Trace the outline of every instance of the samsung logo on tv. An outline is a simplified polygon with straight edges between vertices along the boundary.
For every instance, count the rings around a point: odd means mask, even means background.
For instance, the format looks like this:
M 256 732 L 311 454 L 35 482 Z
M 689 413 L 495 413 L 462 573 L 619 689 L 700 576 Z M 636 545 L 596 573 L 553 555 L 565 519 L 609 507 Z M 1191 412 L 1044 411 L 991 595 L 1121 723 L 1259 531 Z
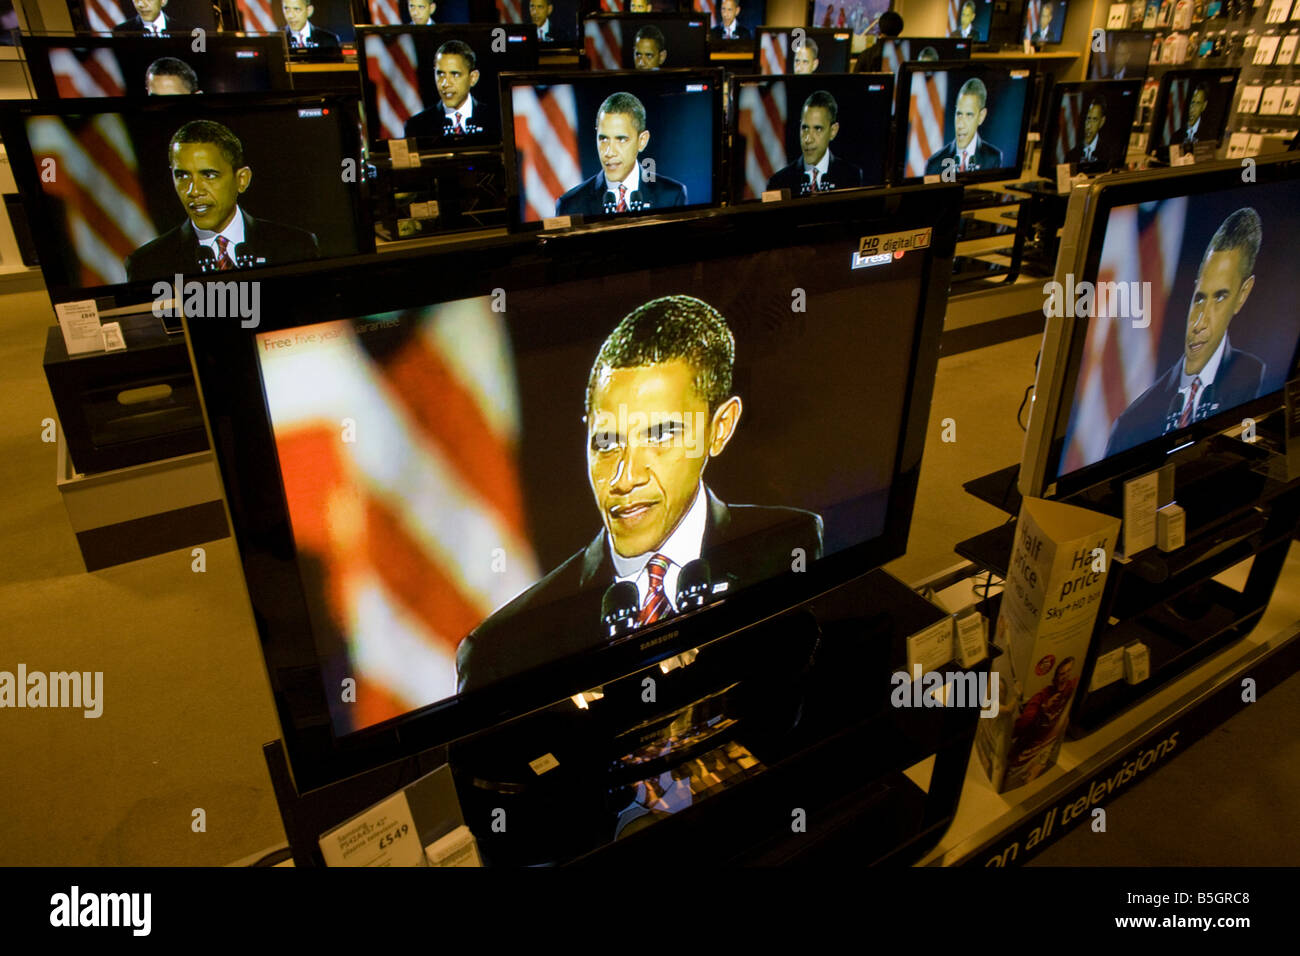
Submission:
M 679 634 L 679 630 L 674 630 L 660 636 L 644 642 L 639 645 L 639 649 L 643 651 L 647 649 L 670 640 Z

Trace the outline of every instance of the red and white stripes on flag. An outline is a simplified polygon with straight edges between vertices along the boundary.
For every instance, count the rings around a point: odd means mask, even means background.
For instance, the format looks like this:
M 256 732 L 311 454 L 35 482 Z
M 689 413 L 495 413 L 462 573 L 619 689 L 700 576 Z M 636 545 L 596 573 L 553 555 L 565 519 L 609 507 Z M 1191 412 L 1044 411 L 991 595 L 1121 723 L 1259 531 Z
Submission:
M 948 31 L 950 36 L 959 29 L 960 19 L 960 9 L 964 0 L 948 0 Z
M 1066 163 L 1069 152 L 1079 143 L 1079 125 L 1085 109 L 1082 92 L 1071 92 L 1063 95 L 1060 106 L 1055 147 L 1055 164 Z
M 618 70 L 623 68 L 622 57 L 622 25 L 618 22 L 608 22 L 596 20 L 585 20 L 584 25 L 584 47 L 591 70 Z
M 1191 79 L 1172 79 L 1169 86 L 1168 97 L 1161 135 L 1154 141 L 1159 144 L 1173 144 L 1175 134 L 1182 125 L 1186 117 L 1186 106 L 1189 98 L 1187 94 L 1191 83 Z M 1157 135 L 1155 130 L 1152 135 Z
M 505 319 L 486 297 L 448 303 L 406 316 L 417 324 L 415 334 L 380 362 L 363 349 L 350 321 L 334 322 L 267 336 L 316 333 L 316 344 L 261 351 L 263 375 L 296 550 L 320 561 L 324 605 L 334 629 L 344 634 L 357 691 L 353 728 L 368 726 L 456 694 L 455 649 L 467 632 L 540 577 L 525 521 L 517 458 L 519 413 Z M 346 420 L 354 427 L 347 435 L 339 425 Z
M 375 25 L 386 26 L 395 26 L 403 24 L 400 8 L 401 0 L 369 0 L 369 4 L 372 21 Z
M 764 75 L 779 75 L 787 72 L 787 63 L 789 39 L 789 34 L 782 32 L 766 32 L 761 35 L 759 55 L 759 74 Z
M 606 12 L 610 13 L 623 12 L 622 0 L 601 0 L 600 5 L 601 12 Z
M 1065 474 L 1104 458 L 1112 424 L 1130 403 L 1152 385 L 1162 370 L 1156 365 L 1167 308 L 1176 277 L 1187 210 L 1187 197 L 1181 197 L 1150 206 L 1124 206 L 1110 212 L 1097 277 L 1097 283 L 1150 282 L 1149 327 L 1135 327 L 1131 316 L 1115 316 L 1111 301 L 1089 323 L 1061 469 Z
M 124 260 L 130 253 L 159 234 L 148 213 L 138 176 L 139 168 L 132 142 L 120 115 L 99 114 L 84 120 L 48 116 L 30 118 L 25 126 L 44 192 L 61 200 L 65 230 L 79 264 L 78 279 L 84 287 L 126 282 Z
M 49 60 L 59 97 L 64 98 L 108 97 L 125 96 L 127 92 L 126 83 L 115 55 L 110 49 L 100 47 L 92 50 L 64 48 L 55 48 L 50 51 Z
M 273 33 L 282 29 L 282 25 L 277 22 L 274 12 L 276 4 L 271 0 L 236 0 L 237 9 L 243 30 L 250 33 Z
M 886 39 L 878 42 L 883 43 L 882 54 L 882 63 L 881 70 L 897 75 L 904 56 L 899 44 L 908 42 L 904 40 L 894 40 Z
M 401 139 L 405 137 L 405 124 L 409 118 L 424 109 L 417 73 L 417 56 L 414 40 L 411 35 L 403 33 L 395 36 L 365 35 L 365 49 L 367 74 L 375 90 L 380 137 L 386 139 Z
M 88 29 L 93 32 L 111 33 L 113 27 L 127 19 L 122 10 L 121 6 L 114 0 L 83 0 L 83 7 L 87 21 Z
M 709 28 L 712 29 L 720 24 L 720 8 L 721 0 L 695 0 L 695 4 L 696 12 L 709 15 Z
M 1025 32 L 1024 39 L 1031 40 L 1039 29 L 1039 17 L 1041 9 L 1042 0 L 1027 0 L 1026 7 L 1026 11 Z
M 945 145 L 944 135 L 948 84 L 947 72 L 931 74 L 916 73 L 911 76 L 912 87 L 909 98 L 908 136 L 904 176 L 909 177 L 924 177 L 928 158 Z
M 527 0 L 496 0 L 496 7 L 498 11 L 500 22 L 514 24 L 531 22 L 528 12 Z
M 786 83 L 774 80 L 767 88 L 757 85 L 742 85 L 737 99 L 738 129 L 746 141 L 743 195 L 745 199 L 760 199 L 771 176 L 786 165 L 785 136 L 788 105 Z
M 531 87 L 512 88 L 515 144 L 521 187 L 521 198 L 524 204 L 523 217 L 524 221 L 536 221 L 556 215 L 555 203 L 564 192 L 583 181 L 578 142 L 576 95 L 571 85 L 555 85 L 539 94 Z

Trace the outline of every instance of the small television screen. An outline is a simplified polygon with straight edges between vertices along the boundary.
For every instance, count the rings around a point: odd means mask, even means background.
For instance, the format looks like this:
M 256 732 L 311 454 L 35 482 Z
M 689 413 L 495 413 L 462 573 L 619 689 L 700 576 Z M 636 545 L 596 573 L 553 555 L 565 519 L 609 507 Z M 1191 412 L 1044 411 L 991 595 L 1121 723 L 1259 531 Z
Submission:
M 1222 138 L 1229 116 L 1239 71 L 1238 67 L 1217 69 L 1169 70 L 1162 75 L 1153 110 L 1148 150 L 1161 158 L 1167 158 L 1170 145 L 1177 145 L 1190 154 L 1198 143 L 1217 144 Z
M 758 32 L 756 47 L 758 72 L 762 75 L 826 73 L 846 73 L 850 70 L 852 34 L 846 30 L 789 28 L 763 26 Z
M 199 27 L 209 33 L 216 31 L 217 25 L 213 4 L 207 0 L 140 0 L 139 4 L 126 0 L 69 0 L 69 10 L 74 26 L 81 31 L 122 35 L 190 36 L 192 30 Z
M 908 61 L 900 69 L 896 114 L 898 118 L 897 180 L 912 180 L 929 175 L 945 175 L 950 170 L 960 182 L 1015 177 L 1020 169 L 1030 106 L 1031 70 L 942 61 L 934 64 Z
M 994 8 L 994 0 L 947 0 L 947 14 L 948 34 L 950 38 L 970 40 L 976 42 L 988 42 L 992 23 Z
M 1058 164 L 1068 164 L 1083 172 L 1101 172 L 1125 168 L 1131 129 L 1141 92 L 1142 80 L 1094 81 L 1055 84 L 1050 95 L 1039 168 L 1040 175 L 1054 179 Z
M 247 95 L 187 100 L 168 96 L 130 103 L 115 101 L 25 104 L 5 116 L 4 140 L 34 231 L 46 284 L 55 301 L 120 291 L 106 288 L 208 272 L 236 270 L 357 254 L 374 248 L 364 191 L 364 174 L 354 168 L 361 149 L 357 98 Z
M 890 72 L 896 75 L 902 63 L 910 61 L 927 62 L 970 59 L 973 41 L 965 39 L 922 37 L 900 37 L 896 38 L 880 38 L 859 55 L 854 69 L 858 72 Z
M 554 216 L 596 217 L 706 207 L 717 203 L 722 84 L 720 71 L 664 71 L 650 72 L 508 75 L 502 80 L 506 131 L 506 166 L 511 182 L 513 224 L 536 223 Z
M 537 69 L 538 47 L 535 32 L 523 25 L 476 24 L 421 27 L 363 27 L 358 30 L 358 49 L 370 147 L 385 149 L 388 139 L 414 139 L 416 147 L 446 148 L 495 146 L 501 143 L 499 76 L 502 71 L 523 71 Z
M 144 97 L 156 95 L 283 91 L 291 88 L 283 34 L 243 37 L 222 33 L 207 35 L 203 53 L 195 53 L 190 37 L 97 36 L 24 36 L 22 42 L 36 96 L 49 98 Z
M 1122 79 L 1145 78 L 1149 67 L 1149 60 L 1155 36 L 1153 32 L 1131 31 L 1105 31 L 1102 49 L 1091 51 L 1087 79 Z
M 590 70 L 654 70 L 668 68 L 699 68 L 708 66 L 708 39 L 707 20 L 695 14 L 601 14 L 583 19 L 583 44 Z
M 765 192 L 788 189 L 793 199 L 834 190 L 884 184 L 887 174 L 889 132 L 893 94 L 893 76 L 888 74 L 844 74 L 823 76 L 733 77 L 737 122 L 736 164 L 741 177 L 740 197 L 745 200 L 760 200 Z
M 1025 39 L 1036 44 L 1060 44 L 1067 11 L 1067 0 L 1026 0 L 1024 8 L 1023 23 L 1023 34 Z
M 766 20 L 767 0 L 693 0 L 692 12 L 704 15 L 708 23 L 710 41 L 715 44 L 725 44 L 751 45 L 757 30 Z
M 14 36 L 13 31 L 20 29 L 20 22 L 12 0 L 0 0 L 0 46 L 7 45 L 14 45 Z
M 370 23 L 380 26 L 398 26 L 403 25 L 432 26 L 446 24 L 462 24 L 476 21 L 476 6 L 472 0 L 365 0 L 370 17 Z
M 874 31 L 875 26 L 881 15 L 893 7 L 892 0 L 812 0 L 809 4 L 809 25 L 816 28 L 849 29 L 856 37 L 862 37 Z M 859 48 L 860 44 L 855 44 L 855 48 Z
M 496 0 L 498 22 L 510 24 L 530 24 L 535 28 L 538 41 L 543 50 L 550 48 L 577 48 L 581 47 L 580 17 L 583 7 L 582 0 Z
M 247 32 L 263 33 L 284 32 L 291 54 L 297 58 L 340 58 L 343 46 L 351 46 L 355 39 L 353 20 L 352 0 L 283 0 L 235 0 L 242 27 Z

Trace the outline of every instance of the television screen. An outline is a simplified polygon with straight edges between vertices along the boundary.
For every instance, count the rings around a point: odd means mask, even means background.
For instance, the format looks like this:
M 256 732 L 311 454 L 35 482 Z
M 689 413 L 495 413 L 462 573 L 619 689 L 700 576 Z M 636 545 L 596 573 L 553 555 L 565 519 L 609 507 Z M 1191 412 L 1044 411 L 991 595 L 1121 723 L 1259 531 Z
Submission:
M 965 39 L 977 42 L 988 42 L 993 15 L 994 5 L 993 0 L 948 0 L 947 7 L 948 34 L 950 38 Z
M 899 135 L 896 159 L 899 179 L 914 179 L 929 175 L 944 175 L 949 168 L 958 180 L 967 181 L 1017 176 L 1022 164 L 1022 153 L 1030 104 L 1031 72 L 1027 69 L 1010 69 L 984 65 L 940 61 L 935 64 L 908 62 L 900 68 L 898 98 Z
M 588 4 L 593 11 L 598 7 L 601 12 L 618 13 L 676 13 L 684 10 L 689 12 L 691 8 L 690 0 L 599 0 L 599 4 L 595 3 Z
M 366 108 L 368 141 L 372 150 L 391 139 L 413 139 L 418 147 L 451 148 L 493 146 L 501 143 L 499 73 L 537 69 L 538 45 L 533 31 L 524 26 L 480 24 L 420 27 L 417 31 L 408 27 L 360 28 L 358 32 L 359 63 Z
M 848 29 L 856 35 L 861 36 L 871 32 L 877 21 L 882 14 L 892 8 L 892 0 L 811 0 L 809 25 L 820 28 Z
M 1240 72 L 1238 68 L 1217 69 L 1169 70 L 1162 75 L 1152 114 L 1149 151 L 1165 158 L 1171 145 L 1178 145 L 1190 154 L 1198 143 L 1216 143 L 1221 140 L 1230 112 L 1237 79 Z
M 506 133 L 506 168 L 511 180 L 514 224 L 539 222 L 553 216 L 595 217 L 653 211 L 670 211 L 715 205 L 721 118 L 721 73 L 710 70 L 694 71 L 510 75 L 503 78 Z
M 355 168 L 360 146 L 357 99 L 341 97 L 274 98 L 260 95 L 182 101 L 177 97 L 157 97 L 143 103 L 27 103 L 6 115 L 4 139 L 34 231 L 46 284 L 54 301 L 91 297 L 127 283 L 143 284 L 177 275 L 276 265 L 355 254 L 374 249 L 363 189 L 364 175 Z
M 380 26 L 397 26 L 411 24 L 421 26 L 470 23 L 475 20 L 475 4 L 470 0 L 367 0 L 366 4 L 372 24 Z
M 889 72 L 897 74 L 901 64 L 908 61 L 931 62 L 943 60 L 961 60 L 970 58 L 973 40 L 943 38 L 899 37 L 895 38 L 881 38 L 859 55 L 855 68 L 855 72 Z
M 20 29 L 20 22 L 12 0 L 0 0 L 0 45 L 14 45 L 15 41 L 13 31 Z
M 747 200 L 759 199 L 768 191 L 789 189 L 793 198 L 834 190 L 882 184 L 886 181 L 893 80 L 890 74 L 845 74 L 821 77 L 734 77 L 737 122 L 736 165 L 742 176 L 740 198 Z
M 578 48 L 581 44 L 579 17 L 583 6 L 581 0 L 496 0 L 499 23 L 516 24 L 532 24 L 536 29 L 538 40 L 542 48 Z
M 708 66 L 708 37 L 706 20 L 696 15 L 624 15 L 613 14 L 587 17 L 583 22 L 584 49 L 591 70 L 652 70 L 666 68 L 696 68 Z
M 1126 164 L 1128 143 L 1143 81 L 1135 79 L 1118 81 L 1096 81 L 1056 84 L 1051 91 L 1039 168 L 1039 175 L 1055 179 L 1057 164 L 1067 164 L 1086 172 L 1101 172 L 1123 168 Z
M 1155 34 L 1150 32 L 1132 31 L 1105 31 L 1102 49 L 1091 51 L 1089 62 L 1088 79 L 1123 79 L 1144 78 L 1148 71 L 1150 57 Z
M 353 21 L 352 0 L 314 0 L 310 4 L 304 0 L 235 0 L 242 27 L 247 32 L 265 33 L 284 32 L 292 56 L 308 58 L 339 58 L 343 46 L 351 46 L 355 39 Z
M 286 63 L 286 45 L 282 34 L 242 37 L 221 33 L 207 35 L 203 53 L 195 53 L 190 37 L 105 36 L 95 37 L 24 36 L 22 42 L 36 96 L 49 98 L 146 97 L 151 95 L 282 91 L 291 88 Z
M 233 323 L 191 323 L 188 328 L 248 585 L 294 761 L 310 746 L 327 767 L 294 763 L 298 782 L 340 771 L 342 760 L 418 712 L 445 732 L 474 715 L 512 713 L 573 694 L 755 622 L 903 552 L 929 407 L 958 198 L 955 189 L 910 190 L 858 206 L 854 199 L 740 209 L 690 218 L 422 254 L 393 254 L 327 273 L 317 268 L 263 282 L 264 325 L 246 333 Z M 863 239 L 894 237 L 898 229 L 932 242 L 907 251 L 863 254 Z M 340 442 L 339 422 L 355 422 L 355 432 Z M 357 688 L 353 697 L 336 692 L 346 678 Z M 802 308 L 790 309 L 792 287 L 800 290 Z M 853 449 L 849 456 L 826 456 L 827 447 Z
M 1023 34 L 1025 39 L 1036 44 L 1060 44 L 1067 11 L 1067 0 L 1027 0 L 1024 7 L 1023 24 Z
M 160 36 L 189 36 L 194 28 L 200 28 L 210 33 L 216 31 L 217 25 L 212 4 L 207 0 L 141 0 L 138 5 L 126 0 L 69 0 L 69 11 L 74 26 L 81 31 L 130 35 L 156 34 Z
M 758 27 L 766 21 L 766 0 L 693 0 L 692 12 L 704 15 L 708 22 L 710 42 L 727 44 L 736 41 L 748 41 L 746 45 L 751 45 Z
M 759 29 L 756 45 L 758 72 L 763 75 L 774 75 L 788 73 L 849 73 L 852 35 L 846 30 L 832 30 L 772 27 L 765 26 Z

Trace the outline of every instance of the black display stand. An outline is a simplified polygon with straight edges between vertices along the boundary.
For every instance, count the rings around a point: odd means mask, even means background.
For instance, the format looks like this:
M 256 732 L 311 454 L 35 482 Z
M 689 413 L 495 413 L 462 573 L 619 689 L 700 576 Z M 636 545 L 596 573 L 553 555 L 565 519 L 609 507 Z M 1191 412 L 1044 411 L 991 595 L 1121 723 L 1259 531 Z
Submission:
M 965 255 L 958 249 L 954 262 L 951 284 L 954 292 L 964 292 L 983 287 L 994 287 L 1015 281 L 1020 272 L 1028 223 L 1024 207 L 1026 197 L 1014 192 L 969 186 L 964 191 L 957 237 L 958 243 L 993 238 L 1014 229 L 1009 254 L 1007 264 L 992 263 L 977 255 Z M 995 223 L 975 213 L 1001 208 L 1003 222 Z
M 388 157 L 377 157 L 372 166 L 374 175 L 371 190 L 373 198 L 373 215 L 377 236 L 388 241 L 506 226 L 507 222 L 507 184 L 501 149 L 483 149 L 448 153 L 420 153 L 418 166 L 404 168 L 394 167 Z M 433 203 L 437 210 L 435 215 L 421 215 L 418 204 Z

